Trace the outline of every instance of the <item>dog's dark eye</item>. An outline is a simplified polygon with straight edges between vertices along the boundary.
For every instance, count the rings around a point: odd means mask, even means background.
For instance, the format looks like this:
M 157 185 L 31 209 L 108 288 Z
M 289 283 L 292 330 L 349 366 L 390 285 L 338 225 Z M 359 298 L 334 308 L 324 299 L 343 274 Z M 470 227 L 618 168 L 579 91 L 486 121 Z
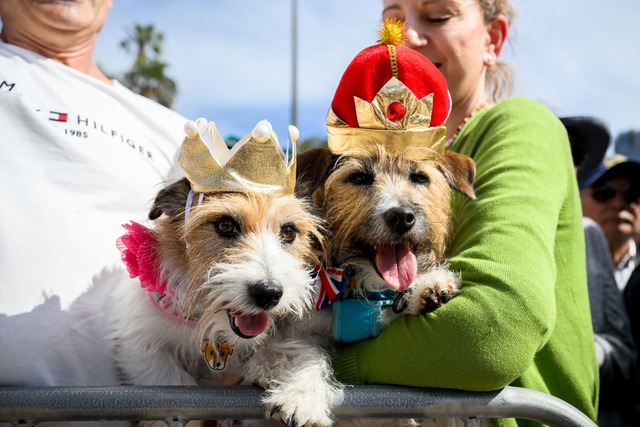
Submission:
M 416 172 L 412 173 L 411 172 L 410 179 L 412 183 L 424 185 L 429 183 L 430 182 L 430 178 L 426 175 L 422 173 Z
M 374 181 L 374 177 L 373 173 L 367 172 L 357 172 L 352 174 L 348 177 L 347 181 L 355 185 L 360 186 L 368 186 L 372 185 Z
M 294 225 L 290 224 L 286 224 L 282 226 L 280 231 L 280 235 L 284 243 L 292 243 L 295 239 L 299 231 Z
M 234 238 L 238 236 L 240 232 L 240 225 L 233 218 L 225 216 L 217 220 L 214 224 L 219 235 L 226 238 Z

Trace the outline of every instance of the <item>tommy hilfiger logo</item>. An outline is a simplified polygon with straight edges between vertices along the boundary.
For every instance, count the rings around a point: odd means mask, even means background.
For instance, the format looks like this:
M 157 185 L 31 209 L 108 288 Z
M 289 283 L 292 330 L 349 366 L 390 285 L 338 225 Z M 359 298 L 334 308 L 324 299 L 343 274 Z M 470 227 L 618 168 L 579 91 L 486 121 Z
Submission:
M 118 140 L 127 145 L 149 161 L 154 162 L 154 157 L 150 149 L 140 144 L 130 137 L 124 135 L 118 130 L 111 128 L 100 123 L 85 116 L 75 115 L 71 115 L 67 112 L 56 111 L 39 108 L 35 108 L 35 111 L 39 113 L 44 119 L 58 124 L 56 126 L 63 130 L 65 135 L 80 139 L 90 138 L 92 132 L 99 132 L 115 140 Z M 0 82 L 0 92 L 15 92 L 16 83 L 12 83 L 5 80 Z
M 54 111 L 50 111 L 49 116 L 49 120 L 59 122 L 67 122 L 68 117 L 67 113 L 56 112 Z
M 65 135 L 69 135 L 77 138 L 88 138 L 91 132 L 98 132 L 111 138 L 123 142 L 150 161 L 155 160 L 151 151 L 137 142 L 121 133 L 117 130 L 113 129 L 87 117 L 78 115 L 68 115 L 70 113 L 50 110 L 47 112 L 38 109 L 43 115 L 47 119 L 51 122 L 55 122 L 64 124 L 64 131 Z

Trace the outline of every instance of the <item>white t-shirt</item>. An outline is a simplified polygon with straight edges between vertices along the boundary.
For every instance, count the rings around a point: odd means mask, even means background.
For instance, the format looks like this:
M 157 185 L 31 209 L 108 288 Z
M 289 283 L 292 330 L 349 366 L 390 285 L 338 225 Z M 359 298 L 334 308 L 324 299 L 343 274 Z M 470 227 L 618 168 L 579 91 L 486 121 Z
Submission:
M 104 337 L 103 307 L 114 281 L 125 276 L 115 241 L 125 231 L 120 225 L 131 220 L 144 222 L 154 197 L 165 181 L 180 175 L 176 160 L 186 118 L 130 91 L 116 82 L 111 86 L 59 63 L 18 47 L 0 42 L 0 385 L 116 385 L 117 377 L 107 353 Z

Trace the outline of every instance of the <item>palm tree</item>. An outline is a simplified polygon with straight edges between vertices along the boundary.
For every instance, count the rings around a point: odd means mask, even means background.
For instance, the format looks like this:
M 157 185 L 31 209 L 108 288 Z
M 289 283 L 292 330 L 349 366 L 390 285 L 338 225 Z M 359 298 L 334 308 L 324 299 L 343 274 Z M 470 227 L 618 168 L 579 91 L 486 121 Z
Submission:
M 171 107 L 177 92 L 176 82 L 165 74 L 168 64 L 160 59 L 162 52 L 164 37 L 162 33 L 156 30 L 152 24 L 144 26 L 136 23 L 133 32 L 128 33 L 126 38 L 120 44 L 128 53 L 135 49 L 136 58 L 131 68 L 122 78 L 122 83 L 133 91 L 156 101 L 164 106 Z

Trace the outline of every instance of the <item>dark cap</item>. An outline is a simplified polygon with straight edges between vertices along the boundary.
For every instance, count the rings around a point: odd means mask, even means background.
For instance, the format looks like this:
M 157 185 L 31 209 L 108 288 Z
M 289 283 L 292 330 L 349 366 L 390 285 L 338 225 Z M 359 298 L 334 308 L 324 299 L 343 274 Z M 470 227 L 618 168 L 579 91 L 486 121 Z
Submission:
M 579 183 L 580 189 L 591 185 L 600 179 L 606 176 L 625 176 L 630 178 L 630 181 L 633 186 L 640 187 L 640 162 L 630 159 L 623 155 L 619 154 L 614 154 L 601 162 L 593 172 Z
M 591 175 L 594 171 L 602 162 L 611 140 L 611 135 L 605 123 L 595 117 L 585 116 L 572 116 L 570 117 L 560 117 L 561 122 L 563 123 L 567 131 L 570 141 L 574 165 L 578 167 L 577 176 L 578 182 L 581 182 Z

